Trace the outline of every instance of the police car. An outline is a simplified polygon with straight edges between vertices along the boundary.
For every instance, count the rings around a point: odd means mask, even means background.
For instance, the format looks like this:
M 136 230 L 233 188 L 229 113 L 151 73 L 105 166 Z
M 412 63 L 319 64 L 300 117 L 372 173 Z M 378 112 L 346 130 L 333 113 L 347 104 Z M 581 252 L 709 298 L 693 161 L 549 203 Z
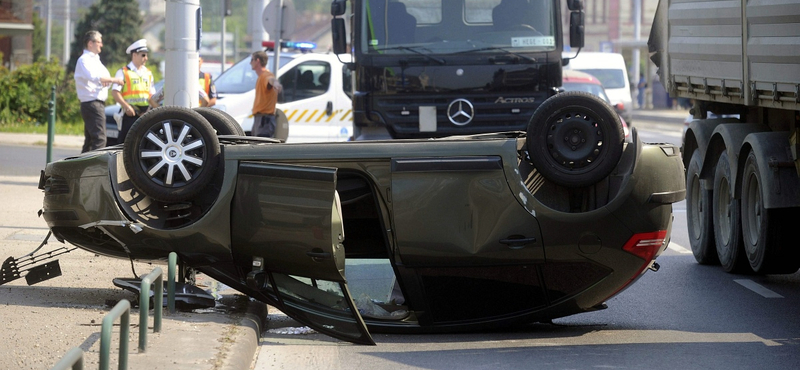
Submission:
M 352 135 L 352 86 L 351 71 L 333 54 L 290 52 L 281 52 L 277 77 L 283 88 L 278 97 L 277 109 L 281 111 L 288 122 L 288 134 L 284 133 L 287 142 L 347 141 Z M 225 111 L 236 119 L 246 133 L 250 133 L 253 123 L 252 109 L 257 76 L 250 66 L 248 56 L 226 70 L 214 81 L 218 94 L 215 108 Z M 281 133 L 281 117 L 279 112 L 277 132 Z M 268 52 L 270 59 L 267 68 L 272 69 L 272 53 Z M 296 45 L 302 47 L 308 44 L 298 43 L 288 43 L 289 47 Z

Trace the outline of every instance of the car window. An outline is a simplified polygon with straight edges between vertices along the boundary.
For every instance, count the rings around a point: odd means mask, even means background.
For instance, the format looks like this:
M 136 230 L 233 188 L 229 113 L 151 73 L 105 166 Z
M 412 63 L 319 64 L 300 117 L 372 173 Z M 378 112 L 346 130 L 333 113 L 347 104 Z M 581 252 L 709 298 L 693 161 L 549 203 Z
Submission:
M 330 80 L 331 68 L 329 63 L 321 61 L 309 61 L 298 65 L 283 74 L 279 79 L 283 89 L 278 99 L 278 103 L 287 103 L 310 98 L 321 95 L 328 91 L 330 84 Z
M 254 89 L 257 78 L 255 71 L 253 71 L 250 65 L 250 55 L 231 67 L 224 72 L 214 80 L 217 93 L 226 94 L 240 94 Z M 281 67 L 293 59 L 291 56 L 280 56 L 280 65 Z M 268 69 L 272 67 L 271 60 L 268 64 Z

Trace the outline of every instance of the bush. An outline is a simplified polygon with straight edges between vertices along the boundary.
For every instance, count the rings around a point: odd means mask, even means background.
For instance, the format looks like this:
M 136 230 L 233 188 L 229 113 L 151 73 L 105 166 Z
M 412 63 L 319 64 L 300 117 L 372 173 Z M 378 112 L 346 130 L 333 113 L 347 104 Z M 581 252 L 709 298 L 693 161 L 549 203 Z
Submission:
M 64 69 L 55 57 L 49 61 L 41 61 L 28 65 L 23 65 L 13 71 L 5 69 L 0 69 L 0 109 L 0 126 L 40 123 L 45 124 L 48 120 L 49 108 L 48 104 L 50 100 L 53 86 L 56 86 L 56 104 L 57 118 L 63 122 L 75 122 L 81 120 L 78 101 L 72 76 L 67 77 Z

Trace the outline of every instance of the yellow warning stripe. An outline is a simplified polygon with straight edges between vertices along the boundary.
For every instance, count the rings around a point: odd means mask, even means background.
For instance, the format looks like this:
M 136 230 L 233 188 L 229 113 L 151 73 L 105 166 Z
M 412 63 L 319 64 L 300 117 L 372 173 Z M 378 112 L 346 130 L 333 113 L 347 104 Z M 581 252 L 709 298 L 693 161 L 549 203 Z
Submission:
M 308 123 L 313 122 L 317 123 L 324 122 L 329 122 L 341 114 L 340 118 L 337 120 L 343 121 L 349 119 L 352 111 L 351 109 L 345 110 L 341 109 L 333 111 L 331 115 L 327 115 L 324 110 L 295 109 L 297 110 L 284 110 L 285 113 L 289 122 L 303 122 Z

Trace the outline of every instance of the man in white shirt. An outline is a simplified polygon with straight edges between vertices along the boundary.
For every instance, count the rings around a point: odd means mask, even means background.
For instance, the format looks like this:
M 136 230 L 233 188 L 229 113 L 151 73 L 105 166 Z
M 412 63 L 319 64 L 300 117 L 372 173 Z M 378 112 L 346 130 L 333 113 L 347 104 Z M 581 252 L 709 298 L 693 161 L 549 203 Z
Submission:
M 118 143 L 123 143 L 128 132 L 135 121 L 148 110 L 149 106 L 148 102 L 151 96 L 155 93 L 153 75 L 145 65 L 148 59 L 148 51 L 146 39 L 140 39 L 129 46 L 125 52 L 131 56 L 131 62 L 126 66 L 118 70 L 115 75 L 115 78 L 123 80 L 125 84 L 113 84 L 111 93 L 114 99 L 120 106 L 123 113 L 118 138 Z
M 77 94 L 80 101 L 81 115 L 85 123 L 84 134 L 85 138 L 82 152 L 98 149 L 106 146 L 105 111 L 105 101 L 108 96 L 108 87 L 113 83 L 124 84 L 122 80 L 111 77 L 109 72 L 98 57 L 103 45 L 101 34 L 97 31 L 93 30 L 86 33 L 83 38 L 84 50 L 82 56 L 77 60 L 74 76 Z

